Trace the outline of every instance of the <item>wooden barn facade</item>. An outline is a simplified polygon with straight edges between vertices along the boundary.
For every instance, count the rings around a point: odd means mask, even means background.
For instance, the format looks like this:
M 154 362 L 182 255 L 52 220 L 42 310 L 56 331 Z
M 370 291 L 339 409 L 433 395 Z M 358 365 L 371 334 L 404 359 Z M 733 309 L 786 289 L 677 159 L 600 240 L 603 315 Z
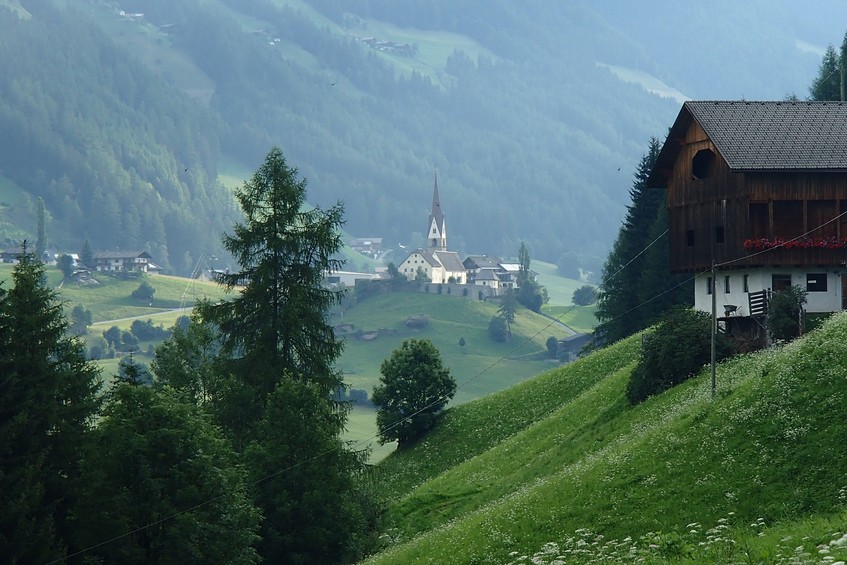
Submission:
M 667 189 L 671 271 L 695 273 L 695 307 L 707 311 L 711 309 L 711 292 L 716 291 L 719 310 L 729 316 L 747 316 L 757 313 L 749 298 L 794 285 L 807 289 L 807 311 L 830 312 L 847 308 L 847 150 L 847 104 L 836 102 L 806 102 L 686 101 L 672 127 L 647 182 L 648 186 Z M 711 266 L 717 266 L 713 281 Z

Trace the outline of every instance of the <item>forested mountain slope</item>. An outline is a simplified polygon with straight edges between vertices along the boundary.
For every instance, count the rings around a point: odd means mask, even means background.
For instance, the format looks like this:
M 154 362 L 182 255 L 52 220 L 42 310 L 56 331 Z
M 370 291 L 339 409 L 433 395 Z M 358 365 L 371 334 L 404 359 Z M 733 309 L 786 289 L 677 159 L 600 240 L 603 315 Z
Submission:
M 233 208 L 229 194 L 216 183 L 219 135 L 217 121 L 103 35 L 87 18 L 75 11 L 56 11 L 50 4 L 23 2 L 31 17 L 25 18 L 0 7 L 0 117 L 0 172 L 33 197 L 42 197 L 51 218 L 48 239 L 68 251 L 79 251 L 85 238 L 95 250 L 148 247 L 157 262 L 182 267 L 195 254 L 214 250 L 222 229 L 229 226 Z M 34 222 L 23 229 L 35 230 Z
M 0 0 L 3 84 L 0 91 L 4 137 L 0 170 L 30 195 L 44 196 L 55 229 L 79 241 L 85 236 L 122 246 L 149 246 L 155 256 L 166 253 L 177 270 L 215 248 L 220 230 L 229 224 L 228 199 L 215 181 L 222 157 L 234 158 L 251 171 L 273 144 L 309 179 L 309 198 L 322 207 L 343 199 L 350 233 L 415 245 L 421 241 L 436 166 L 453 249 L 513 256 L 523 239 L 538 258 L 554 261 L 567 252 L 576 252 L 590 268 L 602 261 L 623 215 L 631 174 L 652 136 L 662 137 L 679 108 L 679 97 L 780 98 L 793 92 L 802 98 L 819 64 L 822 47 L 840 40 L 843 6 L 833 0 L 823 0 L 802 12 L 790 2 L 715 3 L 707 9 L 660 0 L 615 9 L 589 2 L 530 2 L 339 0 Z

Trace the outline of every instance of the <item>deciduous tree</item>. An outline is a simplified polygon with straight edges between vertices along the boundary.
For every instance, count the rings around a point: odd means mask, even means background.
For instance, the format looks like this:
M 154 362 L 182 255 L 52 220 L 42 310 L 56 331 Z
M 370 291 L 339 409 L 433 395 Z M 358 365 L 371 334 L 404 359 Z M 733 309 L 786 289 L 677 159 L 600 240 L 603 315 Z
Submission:
M 63 274 L 63 276 L 66 281 L 71 279 L 73 275 L 74 271 L 74 260 L 70 255 L 66 254 L 61 254 L 58 258 L 57 262 L 57 266 Z
M 675 306 L 668 311 L 654 332 L 645 336 L 642 345 L 641 357 L 633 371 L 626 390 L 627 398 L 631 404 L 640 403 L 652 395 L 657 394 L 684 381 L 696 373 L 709 361 L 711 352 L 711 315 L 685 306 Z M 720 331 L 716 336 L 716 356 L 719 361 L 733 353 L 733 343 Z
M 144 280 L 140 284 L 131 294 L 132 297 L 142 302 L 151 302 L 155 293 L 155 289 L 148 281 Z
M 588 306 L 596 302 L 596 288 L 590 285 L 583 285 L 575 290 L 572 297 L 573 304 L 580 306 Z
M 121 341 L 122 333 L 119 327 L 114 325 L 105 330 L 102 333 L 103 337 L 106 341 L 109 347 L 116 348 L 120 345 Z
M 151 367 L 159 382 L 171 387 L 189 402 L 212 411 L 219 409 L 227 377 L 221 365 L 219 336 L 211 325 L 203 321 L 197 310 L 192 315 L 187 326 L 175 324 L 172 336 L 157 347 Z
M 548 300 L 548 296 L 546 288 L 533 279 L 530 267 L 531 263 L 528 247 L 522 242 L 518 252 L 519 270 L 517 279 L 518 287 L 516 298 L 517 302 L 536 313 L 540 313 L 542 307 Z
M 456 384 L 448 368 L 444 367 L 438 349 L 427 339 L 414 339 L 404 341 L 401 347 L 393 351 L 390 357 L 384 360 L 380 369 L 380 383 L 374 390 L 371 399 L 377 409 L 377 424 L 381 444 L 396 440 L 400 449 L 419 437 L 435 425 L 439 413 L 455 394 Z
M 558 355 L 559 343 L 558 339 L 554 336 L 550 336 L 547 338 L 546 345 L 550 358 L 556 358 Z
M 82 304 L 78 304 L 72 309 L 71 316 L 71 324 L 68 330 L 73 334 L 81 336 L 88 334 L 88 329 L 92 324 L 92 314 L 90 310 L 85 308 Z
M 800 335 L 801 325 L 800 321 L 802 308 L 806 301 L 806 291 L 800 287 L 795 285 L 772 294 L 768 308 L 768 312 L 765 323 L 769 335 L 772 340 L 783 341 L 790 341 Z

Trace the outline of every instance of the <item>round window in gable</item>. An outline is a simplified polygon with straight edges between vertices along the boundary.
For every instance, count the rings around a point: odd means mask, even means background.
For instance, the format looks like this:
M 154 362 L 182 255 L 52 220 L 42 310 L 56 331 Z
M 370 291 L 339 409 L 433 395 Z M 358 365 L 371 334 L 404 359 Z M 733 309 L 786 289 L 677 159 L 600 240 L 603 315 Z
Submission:
M 696 179 L 706 179 L 712 177 L 715 172 L 715 167 L 716 157 L 714 152 L 709 149 L 703 149 L 696 153 L 692 160 L 692 176 Z

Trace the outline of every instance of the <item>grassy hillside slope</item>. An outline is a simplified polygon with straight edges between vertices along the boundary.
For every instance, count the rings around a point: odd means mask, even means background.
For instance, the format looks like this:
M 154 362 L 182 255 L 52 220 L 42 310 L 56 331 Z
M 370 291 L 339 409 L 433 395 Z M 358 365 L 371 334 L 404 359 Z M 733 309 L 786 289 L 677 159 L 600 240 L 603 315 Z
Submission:
M 681 558 L 683 562 L 816 562 L 825 555 L 816 546 L 823 543 L 835 558 L 844 552 L 847 452 L 842 448 L 847 429 L 844 408 L 847 404 L 847 313 L 833 317 L 821 329 L 788 346 L 734 359 L 718 367 L 718 399 L 711 400 L 706 373 L 635 408 L 626 405 L 623 394 L 638 344 L 638 336 L 500 394 L 450 411 L 440 429 L 409 451 L 389 457 L 379 467 L 385 494 L 394 499 L 389 536 L 396 545 L 369 560 L 373 563 L 522 563 L 534 555 L 540 563 L 549 563 L 560 557 L 582 562 L 603 554 L 611 562 L 632 561 L 640 555 L 653 562 Z M 481 450 L 467 447 L 479 442 Z M 455 422 L 476 422 L 457 427 Z
M 546 358 L 546 340 L 549 335 L 564 337 L 564 332 L 548 319 L 524 309 L 520 310 L 513 327 L 513 339 L 506 343 L 495 343 L 488 335 L 487 326 L 491 317 L 497 314 L 497 305 L 456 296 L 416 293 L 394 293 L 371 298 L 345 312 L 342 322 L 353 325 L 353 331 L 345 336 L 346 346 L 337 366 L 344 372 L 344 381 L 354 388 L 366 390 L 369 395 L 380 379 L 380 364 L 407 339 L 430 339 L 440 352 L 444 363 L 458 383 L 456 395 L 451 402 L 453 406 L 479 398 L 511 386 L 548 370 L 554 361 Z M 373 448 L 373 460 L 378 460 L 395 449 L 395 445 L 377 446 L 374 438 L 376 434 L 375 412 L 369 408 L 355 407 L 348 423 L 348 438 L 368 444 Z M 428 328 L 410 329 L 403 324 L 407 318 L 426 314 L 429 318 Z M 380 336 L 370 340 L 362 339 L 362 335 L 369 337 L 377 329 Z M 467 344 L 463 347 L 458 346 L 461 337 Z
M 498 306 L 494 303 L 480 302 L 463 297 L 417 293 L 392 293 L 371 298 L 346 312 L 342 321 L 367 335 L 372 331 L 381 330 L 378 338 L 365 340 L 353 333 L 347 334 L 345 350 L 337 364 L 345 374 L 345 381 L 355 388 L 370 390 L 378 383 L 380 363 L 407 339 L 424 338 L 431 340 L 439 350 L 443 360 L 459 384 L 454 403 L 467 402 L 514 384 L 549 369 L 550 361 L 545 358 L 546 349 L 545 342 L 549 334 L 564 338 L 564 332 L 552 326 L 550 320 L 525 309 L 520 310 L 512 329 L 514 338 L 508 343 L 496 343 L 488 335 L 487 328 L 490 318 L 496 315 Z M 429 316 L 429 326 L 421 329 L 409 329 L 404 323 L 410 316 Z M 461 337 L 467 342 L 464 348 L 458 345 Z

